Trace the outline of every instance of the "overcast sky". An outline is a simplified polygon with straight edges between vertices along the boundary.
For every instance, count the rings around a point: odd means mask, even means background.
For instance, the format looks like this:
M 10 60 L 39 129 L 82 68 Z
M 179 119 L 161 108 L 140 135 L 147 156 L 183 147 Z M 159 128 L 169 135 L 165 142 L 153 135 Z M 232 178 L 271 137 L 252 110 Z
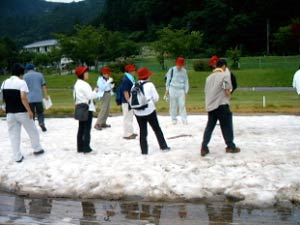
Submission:
M 45 1 L 54 2 L 64 2 L 69 3 L 75 1 L 76 2 L 81 1 L 83 0 L 47 0 Z

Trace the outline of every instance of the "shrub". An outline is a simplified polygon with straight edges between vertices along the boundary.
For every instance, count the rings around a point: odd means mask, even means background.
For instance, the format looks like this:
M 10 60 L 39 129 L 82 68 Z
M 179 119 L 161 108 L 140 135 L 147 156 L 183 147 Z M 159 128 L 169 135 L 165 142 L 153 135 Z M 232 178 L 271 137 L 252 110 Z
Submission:
M 193 69 L 196 71 L 210 71 L 211 69 L 207 60 L 195 60 L 193 63 Z

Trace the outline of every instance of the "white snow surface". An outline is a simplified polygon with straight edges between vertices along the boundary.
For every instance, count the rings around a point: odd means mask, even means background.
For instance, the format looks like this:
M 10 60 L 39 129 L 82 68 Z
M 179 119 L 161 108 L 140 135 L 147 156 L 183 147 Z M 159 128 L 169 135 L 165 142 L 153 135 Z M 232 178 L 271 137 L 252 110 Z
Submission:
M 61 118 L 45 119 L 48 131 L 44 133 L 40 132 L 41 141 L 46 153 L 40 156 L 33 155 L 28 137 L 23 128 L 21 147 L 25 160 L 19 164 L 12 160 L 12 154 L 5 120 L 0 121 L 1 134 L 0 139 L 0 189 L 8 191 L 36 196 L 82 198 L 95 198 L 116 199 L 132 196 L 138 196 L 152 200 L 162 200 L 195 199 L 208 198 L 221 193 L 239 200 L 239 204 L 270 207 L 279 201 L 300 201 L 300 118 L 296 116 L 234 116 L 235 143 L 241 148 L 240 154 L 233 154 L 225 153 L 225 145 L 218 125 L 214 131 L 210 145 L 210 154 L 205 157 L 200 157 L 200 148 L 203 134 L 207 120 L 207 115 L 189 116 L 189 125 L 179 124 L 173 125 L 168 116 L 159 116 L 159 121 L 171 151 L 165 153 L 160 150 L 153 131 L 148 125 L 148 133 L 149 155 L 145 156 L 141 155 L 138 138 L 134 140 L 126 140 L 122 138 L 122 116 L 109 117 L 108 122 L 113 127 L 100 131 L 92 128 L 91 137 L 91 146 L 95 151 L 91 154 L 77 153 L 76 144 L 76 138 L 78 122 L 71 118 Z M 179 135 L 187 135 L 182 137 L 172 138 Z M 135 130 L 139 132 L 136 121 Z

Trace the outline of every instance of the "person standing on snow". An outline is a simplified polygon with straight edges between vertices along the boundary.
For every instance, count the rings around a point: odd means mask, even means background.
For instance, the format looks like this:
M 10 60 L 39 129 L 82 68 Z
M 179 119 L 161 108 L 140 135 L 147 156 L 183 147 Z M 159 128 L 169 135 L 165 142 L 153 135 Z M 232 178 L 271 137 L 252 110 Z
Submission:
M 93 100 L 97 98 L 98 94 L 97 96 L 98 89 L 96 88 L 95 87 L 94 92 L 91 87 L 87 82 L 89 78 L 88 68 L 83 66 L 80 66 L 75 69 L 75 72 L 78 78 L 74 86 L 74 91 L 73 96 L 75 101 L 75 105 L 77 104 L 84 103 L 89 105 L 89 113 L 87 121 L 79 121 L 79 124 L 77 136 L 77 152 L 88 153 L 92 152 L 92 150 L 90 146 L 90 139 L 91 139 L 90 135 L 92 122 L 93 114 L 96 110 Z
M 170 68 L 166 75 L 166 92 L 164 98 L 164 99 L 168 99 L 169 97 L 170 103 L 170 113 L 172 121 L 173 124 L 177 124 L 177 116 L 178 110 L 183 124 L 187 124 L 187 116 L 185 103 L 186 95 L 188 94 L 189 88 L 189 84 L 187 72 L 185 68 L 184 67 L 185 63 L 185 59 L 181 57 L 178 57 L 175 62 L 176 66 Z
M 145 96 L 148 102 L 147 107 L 143 109 L 135 109 L 134 111 L 140 130 L 140 145 L 142 154 L 148 154 L 147 131 L 147 123 L 149 123 L 153 130 L 155 134 L 161 150 L 166 151 L 170 150 L 166 142 L 158 121 L 156 112 L 155 103 L 159 100 L 159 96 L 153 83 L 149 81 L 149 77 L 153 74 L 147 67 L 143 67 L 138 70 L 138 84 L 142 85 L 142 89 Z
M 45 153 L 40 143 L 40 139 L 39 134 L 34 122 L 33 118 L 33 113 L 31 110 L 27 97 L 27 93 L 29 92 L 28 87 L 25 81 L 23 80 L 24 68 L 21 64 L 14 64 L 12 70 L 12 76 L 4 81 L 1 86 L 1 90 L 6 107 L 6 114 L 8 129 L 9 136 L 13 152 L 13 158 L 16 162 L 21 163 L 24 158 L 20 150 L 21 126 L 23 126 L 28 135 L 30 139 L 31 145 L 34 150 L 34 155 L 39 155 Z
M 299 68 L 294 75 L 293 79 L 293 83 L 292 84 L 293 88 L 295 88 L 298 95 L 299 97 L 300 95 L 300 65 Z
M 33 113 L 35 119 L 35 115 L 37 115 L 37 118 L 40 126 L 43 132 L 46 132 L 47 130 L 45 126 L 44 119 L 44 110 L 42 100 L 43 102 L 43 94 L 46 99 L 48 99 L 48 96 L 46 83 L 43 74 L 42 74 L 33 70 L 35 68 L 33 64 L 26 64 L 25 68 L 28 72 L 24 75 L 24 79 L 26 82 L 29 89 L 28 98 L 29 104 Z
M 122 105 L 123 121 L 123 125 L 124 133 L 123 138 L 128 140 L 137 138 L 137 134 L 134 133 L 133 122 L 133 111 L 130 107 L 129 103 L 130 97 L 130 93 L 131 89 L 135 83 L 135 79 L 134 76 L 136 73 L 136 66 L 132 64 L 129 64 L 125 66 L 125 74 L 122 80 Z
M 232 87 L 231 82 L 230 76 L 226 73 L 227 62 L 223 59 L 219 59 L 216 65 L 216 69 L 214 70 L 212 74 L 207 77 L 205 87 L 205 100 L 206 110 L 208 113 L 208 120 L 203 137 L 202 145 L 201 150 L 201 156 L 209 155 L 209 150 L 208 145 L 210 141 L 212 133 L 215 127 L 218 120 L 219 120 L 223 137 L 227 146 L 225 150 L 227 154 L 228 153 L 236 153 L 240 152 L 240 148 L 236 147 L 236 146 L 233 140 L 234 139 L 232 117 L 232 113 L 229 106 Z
M 97 81 L 98 93 L 98 97 L 101 101 L 101 109 L 98 115 L 97 121 L 94 127 L 95 129 L 100 130 L 104 129 L 105 128 L 110 128 L 111 126 L 106 123 L 109 115 L 110 107 L 111 96 L 112 88 L 114 87 L 113 80 L 110 76 L 112 70 L 108 67 L 103 67 L 101 70 L 102 76 L 99 76 L 98 80 Z

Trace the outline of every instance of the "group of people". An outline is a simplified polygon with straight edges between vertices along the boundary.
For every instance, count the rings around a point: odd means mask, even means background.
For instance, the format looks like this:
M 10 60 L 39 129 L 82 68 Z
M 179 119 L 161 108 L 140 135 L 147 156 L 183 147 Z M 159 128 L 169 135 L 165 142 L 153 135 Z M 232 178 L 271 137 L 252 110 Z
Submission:
M 34 71 L 34 66 L 30 64 L 25 65 L 28 72 L 24 75 L 25 68 L 20 64 L 14 64 L 12 71 L 13 75 L 2 83 L 1 90 L 6 107 L 8 129 L 13 151 L 14 160 L 21 163 L 24 158 L 20 151 L 20 131 L 22 124 L 30 137 L 34 155 L 45 153 L 40 143 L 39 134 L 33 120 L 36 113 L 37 114 L 39 125 L 43 132 L 47 130 L 44 122 L 42 98 L 48 98 L 46 83 L 43 75 Z M 135 139 L 138 135 L 134 133 L 133 124 L 134 115 L 140 128 L 139 140 L 142 154 L 148 154 L 147 132 L 147 124 L 149 123 L 155 134 L 161 151 L 168 151 L 170 150 L 158 121 L 155 103 L 160 99 L 154 84 L 150 80 L 152 73 L 148 68 L 144 67 L 137 69 L 135 65 L 129 64 L 125 66 L 125 73 L 118 88 L 121 94 L 121 100 L 123 119 L 123 138 L 127 140 Z M 228 153 L 237 153 L 241 151 L 234 143 L 233 127 L 232 122 L 232 114 L 229 107 L 230 97 L 236 86 L 236 81 L 234 75 L 228 70 L 226 60 L 212 57 L 210 63 L 214 69 L 212 74 L 208 76 L 205 86 L 205 96 L 206 110 L 208 113 L 208 120 L 203 137 L 200 153 L 202 157 L 209 153 L 208 145 L 213 131 L 218 120 L 220 123 L 222 133 L 227 146 L 225 152 Z M 89 153 L 93 151 L 90 145 L 93 114 L 96 110 L 94 99 L 101 99 L 101 109 L 98 115 L 94 128 L 98 130 L 106 129 L 112 127 L 106 122 L 109 115 L 111 98 L 114 84 L 111 74 L 111 69 L 105 66 L 101 70 L 101 74 L 97 81 L 97 87 L 93 89 L 87 81 L 89 78 L 89 72 L 88 67 L 80 66 L 75 69 L 75 73 L 78 78 L 74 86 L 73 97 L 76 105 L 84 103 L 88 105 L 88 115 L 87 119 L 83 121 L 79 121 L 77 136 L 77 152 L 85 153 Z M 172 123 L 177 125 L 177 116 L 179 112 L 183 124 L 188 124 L 185 102 L 189 89 L 189 82 L 187 72 L 185 68 L 185 59 L 180 57 L 175 60 L 175 66 L 170 68 L 165 76 L 166 84 L 166 91 L 163 99 L 170 101 L 170 112 Z M 130 104 L 132 88 L 137 84 L 141 85 L 143 94 L 147 101 L 147 105 L 142 109 L 133 109 Z

